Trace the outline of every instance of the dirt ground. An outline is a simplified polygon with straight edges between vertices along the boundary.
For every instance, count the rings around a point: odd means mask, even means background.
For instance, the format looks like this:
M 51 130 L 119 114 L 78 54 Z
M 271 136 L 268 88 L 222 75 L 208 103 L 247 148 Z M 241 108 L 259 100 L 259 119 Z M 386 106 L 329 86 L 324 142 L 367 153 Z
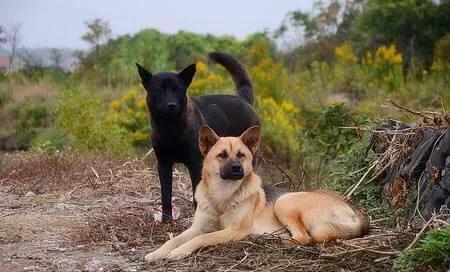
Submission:
M 181 213 L 181 217 L 172 223 L 162 224 L 154 221 L 153 215 L 159 206 L 159 186 L 157 176 L 150 163 L 141 159 L 121 160 L 106 156 L 82 155 L 71 153 L 52 155 L 17 153 L 0 155 L 0 271 L 213 271 L 390 271 L 397 251 L 405 247 L 412 239 L 411 235 L 378 227 L 374 218 L 370 235 L 364 238 L 305 247 L 283 245 L 275 236 L 251 237 L 243 241 L 205 248 L 185 260 L 174 262 L 163 261 L 155 264 L 143 263 L 143 256 L 160 245 L 172 235 L 176 234 L 190 226 L 192 213 L 190 181 L 184 173 L 175 170 L 174 185 L 174 202 Z

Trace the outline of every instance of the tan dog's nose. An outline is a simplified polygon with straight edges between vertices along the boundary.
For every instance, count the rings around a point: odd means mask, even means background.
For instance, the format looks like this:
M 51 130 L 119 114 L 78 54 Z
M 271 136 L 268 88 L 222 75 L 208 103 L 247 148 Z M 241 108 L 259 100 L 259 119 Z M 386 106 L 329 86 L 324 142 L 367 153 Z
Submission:
M 232 172 L 234 173 L 238 173 L 242 171 L 242 167 L 240 163 L 236 161 L 234 161 L 233 163 L 232 161 L 231 168 Z
M 239 180 L 243 178 L 244 176 L 244 170 L 242 166 L 241 162 L 236 159 L 230 159 L 226 165 L 221 169 L 220 174 L 223 179 L 228 180 Z

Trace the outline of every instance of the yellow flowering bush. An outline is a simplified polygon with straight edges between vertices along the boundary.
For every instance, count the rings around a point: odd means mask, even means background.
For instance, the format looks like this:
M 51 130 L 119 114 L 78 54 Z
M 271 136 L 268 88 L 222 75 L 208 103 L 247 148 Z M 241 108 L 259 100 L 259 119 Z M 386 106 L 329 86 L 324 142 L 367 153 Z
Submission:
M 130 88 L 123 96 L 112 101 L 109 105 L 109 110 L 111 111 L 110 120 L 122 128 L 126 129 L 130 135 L 134 146 L 144 146 L 149 145 L 149 135 L 150 127 L 148 121 L 148 111 L 146 105 L 145 95 L 140 91 L 134 88 Z
M 360 99 L 366 92 L 366 87 L 363 81 L 364 76 L 362 74 L 361 67 L 358 63 L 358 59 L 353 52 L 352 44 L 345 42 L 340 46 L 336 47 L 335 51 L 335 55 L 337 60 L 333 67 L 333 73 L 331 83 L 332 81 L 335 85 L 332 91 L 336 93 L 344 93 L 349 94 L 351 99 Z
M 262 97 L 258 99 L 258 112 L 262 119 L 263 139 L 264 149 L 274 155 L 276 154 L 285 156 L 289 160 L 294 159 L 299 147 L 297 135 L 301 126 L 298 122 L 299 109 L 291 102 L 287 101 L 277 102 L 271 97 Z
M 335 48 L 335 54 L 339 61 L 342 61 L 348 63 L 355 63 L 359 60 L 358 59 L 354 54 L 353 51 L 352 46 L 350 43 L 346 42 L 342 44 L 342 45 Z
M 202 61 L 196 62 L 196 73 L 194 79 L 189 88 L 189 95 L 196 95 L 216 93 L 222 93 L 226 90 L 232 91 L 231 85 L 232 83 L 230 76 L 225 74 L 227 72 L 221 66 L 217 65 L 217 72 L 211 71 L 206 63 Z
M 403 58 L 401 54 L 396 50 L 396 47 L 393 43 L 389 46 L 381 46 L 376 50 L 375 55 L 368 51 L 363 63 L 367 69 L 368 75 L 374 78 L 379 86 L 386 85 L 388 90 L 391 91 L 398 89 L 403 80 L 402 67 L 403 62 Z
M 397 52 L 395 44 L 391 44 L 390 46 L 381 46 L 377 49 L 374 60 L 375 66 L 383 66 L 387 64 L 394 65 L 399 65 L 403 63 L 403 58 L 401 54 Z
M 265 97 L 272 97 L 275 101 L 280 102 L 285 98 L 289 88 L 289 75 L 287 70 L 282 62 L 275 62 L 269 55 L 269 49 L 267 45 L 263 43 L 255 43 L 249 50 L 247 57 L 247 61 L 249 64 L 249 70 L 257 95 Z
M 437 71 L 449 71 L 450 69 L 450 33 L 449 33 L 439 40 L 436 44 L 433 53 L 433 63 L 431 69 Z
M 250 48 L 246 57 L 252 79 L 254 85 L 256 100 L 256 108 L 262 120 L 263 140 L 264 149 L 273 155 L 281 156 L 290 161 L 294 159 L 299 147 L 297 135 L 300 127 L 298 116 L 299 111 L 296 105 L 289 101 L 289 86 L 290 82 L 289 75 L 287 70 L 282 62 L 277 62 L 270 57 L 269 49 L 265 43 L 256 43 Z

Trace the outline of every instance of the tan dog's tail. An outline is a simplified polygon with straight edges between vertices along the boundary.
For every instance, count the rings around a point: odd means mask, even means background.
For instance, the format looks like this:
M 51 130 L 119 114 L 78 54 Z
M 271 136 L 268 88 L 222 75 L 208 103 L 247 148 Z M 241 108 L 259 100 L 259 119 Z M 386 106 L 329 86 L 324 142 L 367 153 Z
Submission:
M 333 238 L 348 239 L 355 238 L 364 236 L 364 235 L 368 234 L 369 230 L 369 221 L 366 215 L 364 215 L 360 210 L 350 207 L 354 210 L 356 219 L 354 223 L 344 223 L 334 222 L 330 224 L 330 227 L 335 229 L 335 233 L 336 237 Z M 332 236 L 334 235 L 329 235 Z
M 360 223 L 360 227 L 358 236 L 363 236 L 368 234 L 369 232 L 370 226 L 368 217 L 362 212 L 358 209 L 352 207 L 356 214 Z
M 254 99 L 253 88 L 251 80 L 249 75 L 241 63 L 232 56 L 228 54 L 221 52 L 214 52 L 209 54 L 209 57 L 216 62 L 220 64 L 229 72 L 232 77 L 237 89 L 237 94 L 244 99 L 250 104 L 253 105 L 254 103 Z
M 361 237 L 369 233 L 370 226 L 368 217 L 359 209 L 352 204 L 347 201 L 341 196 L 332 191 L 324 190 L 316 190 L 319 192 L 327 194 L 332 196 L 339 200 L 347 206 L 354 212 L 355 224 L 345 225 L 347 224 L 342 224 L 336 223 L 335 227 L 346 231 L 343 232 L 352 233 L 350 238 Z

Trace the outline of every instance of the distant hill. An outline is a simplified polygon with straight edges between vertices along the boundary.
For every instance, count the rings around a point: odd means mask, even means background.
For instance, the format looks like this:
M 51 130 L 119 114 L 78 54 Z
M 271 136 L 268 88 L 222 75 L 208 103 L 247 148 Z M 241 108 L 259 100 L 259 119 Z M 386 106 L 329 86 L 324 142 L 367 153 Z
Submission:
M 24 58 L 31 62 L 41 65 L 45 67 L 49 67 L 54 65 L 54 57 L 53 48 L 28 48 L 22 47 L 17 50 L 17 56 L 19 67 L 24 64 Z M 75 56 L 77 50 L 70 49 L 64 48 L 58 48 L 56 49 L 60 57 L 59 66 L 66 71 L 71 71 L 75 69 L 78 64 L 78 60 Z M 10 56 L 10 51 L 0 47 L 0 56 Z

